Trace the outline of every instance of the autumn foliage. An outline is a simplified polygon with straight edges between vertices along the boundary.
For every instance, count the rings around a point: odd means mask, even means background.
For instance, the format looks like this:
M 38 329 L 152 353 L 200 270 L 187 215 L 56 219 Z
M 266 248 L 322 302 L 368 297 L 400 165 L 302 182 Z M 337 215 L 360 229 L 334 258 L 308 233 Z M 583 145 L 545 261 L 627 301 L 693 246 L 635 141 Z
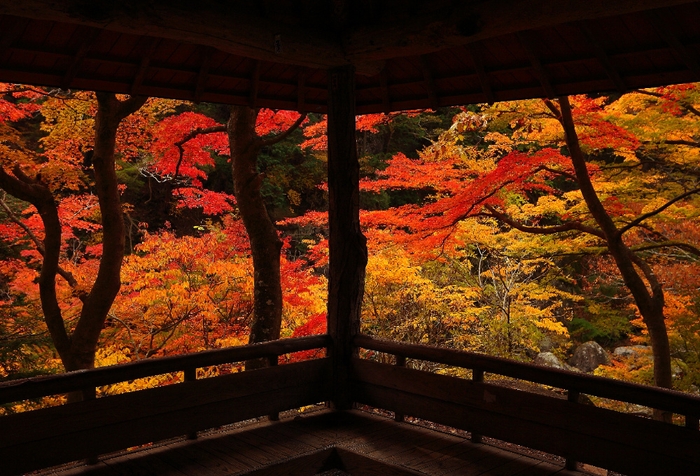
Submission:
M 700 385 L 699 217 L 700 88 L 694 84 L 637 91 L 618 97 L 571 97 L 571 113 L 588 180 L 631 260 L 630 270 L 622 272 L 608 233 L 591 207 L 564 127 L 561 103 L 535 100 L 406 113 L 359 116 L 357 123 L 361 170 L 361 221 L 370 252 L 362 313 L 362 332 L 404 341 L 439 345 L 529 361 L 544 349 L 566 359 L 578 343 L 594 339 L 608 348 L 641 344 L 649 350 L 634 359 L 617 359 L 597 373 L 653 383 L 652 335 L 637 294 L 661 292 L 673 387 L 694 392 Z M 115 170 L 123 216 L 125 244 L 120 276 L 121 287 L 105 317 L 99 338 L 96 365 L 247 344 L 255 312 L 253 255 L 234 184 L 229 109 L 152 98 L 122 120 L 115 138 Z M 98 104 L 92 92 L 65 93 L 4 84 L 0 88 L 0 164 L 8 175 L 20 174 L 44 184 L 54 198 L 61 228 L 55 296 L 68 333 L 78 325 L 85 295 L 93 288 L 107 242 L 96 188 L 94 135 Z M 325 176 L 326 126 L 325 117 L 264 109 L 255 111 L 256 183 L 279 242 L 283 338 L 325 333 L 328 241 Z M 61 371 L 55 344 L 47 331 L 38 283 L 45 254 L 46 227 L 39 209 L 2 186 L 0 204 L 0 379 Z M 644 289 L 633 291 L 628 273 L 637 273 Z M 322 351 L 289 356 L 291 360 L 319 357 Z

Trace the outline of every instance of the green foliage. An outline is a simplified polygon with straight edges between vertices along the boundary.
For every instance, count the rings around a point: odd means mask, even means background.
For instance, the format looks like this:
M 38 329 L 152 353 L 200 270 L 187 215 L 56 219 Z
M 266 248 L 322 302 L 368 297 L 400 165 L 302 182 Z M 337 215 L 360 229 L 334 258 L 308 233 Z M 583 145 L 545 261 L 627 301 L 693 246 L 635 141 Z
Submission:
M 326 165 L 312 151 L 300 149 L 298 144 L 302 141 L 302 131 L 296 130 L 287 139 L 262 150 L 258 157 L 258 170 L 266 176 L 261 190 L 270 214 L 277 219 L 284 217 L 301 214 L 311 209 L 322 207 L 325 202 L 324 193 L 316 186 L 324 180 Z

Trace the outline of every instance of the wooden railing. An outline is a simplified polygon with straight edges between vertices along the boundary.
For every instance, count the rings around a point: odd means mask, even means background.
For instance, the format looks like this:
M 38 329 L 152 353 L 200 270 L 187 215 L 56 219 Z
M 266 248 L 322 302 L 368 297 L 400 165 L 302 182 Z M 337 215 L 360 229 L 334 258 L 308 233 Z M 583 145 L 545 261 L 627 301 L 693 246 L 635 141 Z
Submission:
M 0 417 L 0 475 L 11 475 L 85 458 L 89 459 L 101 454 L 182 435 L 194 436 L 198 431 L 265 415 L 274 416 L 281 411 L 330 400 L 330 360 L 325 358 L 202 379 L 196 379 L 196 369 L 266 357 L 274 365 L 280 355 L 326 347 L 330 344 L 327 335 L 294 339 L 289 339 L 187 355 L 153 359 L 115 366 L 7 382 L 0 384 L 0 404 L 78 391 L 89 397 L 79 402 Z M 95 388 L 126 381 L 175 372 L 184 372 L 184 382 L 165 386 L 94 399 Z
M 470 431 L 478 437 L 485 435 L 563 456 L 570 464 L 580 461 L 629 474 L 696 474 L 700 466 L 699 397 L 669 390 L 644 386 L 471 353 L 420 345 L 403 344 L 360 335 L 353 341 L 358 348 L 394 355 L 399 365 L 389 365 L 358 358 L 353 361 L 353 398 L 356 402 L 393 411 L 399 416 L 407 415 Z M 684 415 L 685 427 L 675 425 L 579 403 L 580 394 L 597 396 L 637 404 Z M 568 399 L 516 390 L 484 381 L 484 374 L 496 374 L 567 390 Z M 406 359 L 422 360 L 472 370 L 473 380 L 433 374 L 404 367 Z
M 407 415 L 470 431 L 475 442 L 485 435 L 563 456 L 570 462 L 581 461 L 629 474 L 694 474 L 700 466 L 699 397 L 677 392 L 537 366 L 481 355 L 427 346 L 396 343 L 360 335 L 353 342 L 359 348 L 394 355 L 396 365 L 389 365 L 355 357 L 350 377 L 351 399 L 355 402 L 394 411 L 398 420 Z M 0 475 L 16 474 L 181 435 L 195 436 L 198 431 L 265 415 L 275 417 L 278 412 L 332 399 L 332 365 L 327 358 L 276 366 L 280 355 L 330 346 L 330 337 L 323 335 L 151 360 L 60 375 L 0 383 L 0 404 L 72 392 L 82 392 L 87 398 L 80 402 L 0 417 Z M 614 399 L 684 415 L 685 427 L 669 424 L 579 403 L 582 394 Z M 94 399 L 95 388 L 134 379 L 178 372 L 185 374 L 183 383 Z M 507 388 L 484 379 L 484 374 L 495 374 L 565 389 L 568 399 Z M 266 369 L 198 379 L 196 369 L 260 358 L 268 359 L 272 365 Z M 472 370 L 472 380 L 420 371 L 404 366 L 409 358 Z

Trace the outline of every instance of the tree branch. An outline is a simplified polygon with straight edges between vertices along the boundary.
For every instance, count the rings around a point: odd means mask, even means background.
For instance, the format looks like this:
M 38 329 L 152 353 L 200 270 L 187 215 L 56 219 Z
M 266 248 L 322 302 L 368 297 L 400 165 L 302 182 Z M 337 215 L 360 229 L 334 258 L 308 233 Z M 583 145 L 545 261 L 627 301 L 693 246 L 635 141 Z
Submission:
M 40 177 L 32 179 L 22 172 L 17 165 L 13 171 L 14 176 L 9 174 L 0 166 L 0 187 L 15 197 L 32 204 L 38 211 L 44 226 L 45 236 L 43 245 L 44 253 L 39 279 L 39 293 L 45 320 L 55 346 L 62 358 L 70 348 L 70 342 L 63 319 L 55 288 L 55 280 L 59 270 L 59 262 L 61 246 L 61 226 L 56 204 L 53 195 L 47 186 L 42 183 Z
M 672 145 L 683 145 L 693 147 L 700 148 L 700 142 L 695 141 L 683 140 L 663 140 L 659 142 L 645 141 L 641 142 L 644 144 L 655 144 L 660 143 Z
M 507 215 L 497 210 L 491 204 L 484 207 L 496 218 L 514 228 L 527 233 L 546 235 L 559 233 L 567 231 L 579 231 L 590 234 L 602 239 L 606 239 L 604 233 L 600 230 L 583 224 L 579 222 L 568 222 L 561 225 L 543 227 L 526 225 L 513 219 Z
M 4 190 L 0 199 L 0 206 L 7 214 L 11 221 L 23 229 L 32 242 L 34 242 L 38 252 L 45 258 L 45 249 L 41 241 L 31 230 L 26 224 L 22 222 L 18 216 L 10 209 L 5 200 L 5 193 Z M 77 290 L 79 285 L 77 281 L 71 273 L 65 270 L 59 265 L 58 268 L 58 274 L 65 279 L 69 286 L 75 290 Z M 79 292 L 77 295 L 82 302 L 86 296 L 85 292 Z
M 638 217 L 617 231 L 619 237 L 620 236 L 634 227 L 638 225 L 643 221 L 662 212 L 673 204 L 689 196 L 700 192 L 700 188 L 695 188 L 673 198 L 663 205 L 652 211 L 644 214 Z
M 671 240 L 662 242 L 639 245 L 630 247 L 631 250 L 635 252 L 646 251 L 656 249 L 666 248 L 673 247 L 682 249 L 700 258 L 700 249 L 688 243 L 681 242 Z
M 694 115 L 700 117 L 700 111 L 695 108 L 691 105 L 678 100 L 679 105 L 681 106 L 689 112 Z M 633 92 L 658 98 L 664 98 L 666 97 L 662 94 L 650 91 L 641 90 L 641 89 L 631 91 Z
M 306 118 L 308 114 L 303 113 L 287 130 L 268 139 L 261 140 L 260 145 L 262 147 L 270 146 L 275 144 L 285 139 L 286 138 L 299 127 Z
M 177 164 L 175 169 L 174 178 L 177 178 L 184 154 L 184 145 L 191 140 L 200 135 L 211 134 L 209 133 L 227 132 L 227 126 L 225 125 L 210 126 L 212 127 L 194 129 L 174 144 L 178 148 L 179 152 L 179 156 Z

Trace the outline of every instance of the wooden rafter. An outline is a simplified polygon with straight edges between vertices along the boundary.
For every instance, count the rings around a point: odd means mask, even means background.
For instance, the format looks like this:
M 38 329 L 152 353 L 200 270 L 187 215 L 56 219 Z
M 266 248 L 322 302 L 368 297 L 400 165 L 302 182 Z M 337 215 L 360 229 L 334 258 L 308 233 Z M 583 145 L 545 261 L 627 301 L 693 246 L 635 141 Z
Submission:
M 556 97 L 556 93 L 552 85 L 549 74 L 534 50 L 530 38 L 529 32 L 519 32 L 517 36 L 520 43 L 527 55 L 533 70 L 543 88 L 544 95 L 549 98 L 553 98 Z
M 477 2 L 442 2 L 443 8 L 435 8 L 433 13 L 419 16 L 400 23 L 385 23 L 357 28 L 350 33 L 347 43 L 346 53 L 351 60 L 375 60 L 431 53 L 446 48 L 464 45 L 489 38 L 581 20 L 589 20 L 612 15 L 620 15 L 657 8 L 689 3 L 693 0 L 593 0 L 568 2 L 533 0 L 492 0 Z
M 307 112 L 306 101 L 306 97 L 307 89 L 306 82 L 308 71 L 306 68 L 301 68 L 298 76 L 297 87 L 297 110 L 300 112 Z
M 380 84 L 382 101 L 383 111 L 388 114 L 391 110 L 391 100 L 390 93 L 388 85 L 388 73 L 385 67 L 380 74 Z
M 428 100 L 431 108 L 436 109 L 439 105 L 437 92 L 435 82 L 432 74 L 432 70 L 428 60 L 425 55 L 420 57 L 420 61 L 421 69 L 423 74 L 424 82 L 424 86 L 426 90 L 428 96 Z
M 646 18 L 655 28 L 659 34 L 685 65 L 693 74 L 696 81 L 700 79 L 700 64 L 696 56 L 694 56 L 678 37 L 669 23 L 668 19 L 656 12 L 646 12 Z
M 212 0 L 173 3 L 169 0 L 143 0 L 139 2 L 118 2 L 96 1 L 89 10 L 83 2 L 56 2 L 51 0 L 0 1 L 0 14 L 85 25 L 138 35 L 149 35 L 213 47 L 226 52 L 254 59 L 326 69 L 353 63 L 361 74 L 377 74 L 382 64 L 375 61 L 404 56 L 421 55 L 502 35 L 574 21 L 590 19 L 688 3 L 693 0 L 589 0 L 585 2 L 563 2 L 532 0 L 494 0 L 483 2 L 450 2 L 426 0 L 418 14 L 406 21 L 377 21 L 383 18 L 369 18 L 367 24 L 341 23 L 342 32 L 328 28 L 297 28 L 293 22 L 281 21 L 265 16 L 245 2 L 223 2 Z M 273 35 L 279 35 L 284 45 L 282 54 L 276 54 Z M 329 12 L 328 24 L 338 23 L 338 17 Z M 350 2 L 334 0 L 335 4 L 345 5 Z
M 250 79 L 251 86 L 250 89 L 249 102 L 251 107 L 257 107 L 258 101 L 258 95 L 260 83 L 260 68 L 261 70 L 260 61 L 255 60 L 254 63 L 253 70 Z
M 478 44 L 469 45 L 468 49 L 475 67 L 483 93 L 487 103 L 491 104 L 495 102 L 495 98 L 487 72 L 483 62 L 483 59 L 480 47 L 482 45 Z
M 137 95 L 142 84 L 150 64 L 151 58 L 161 40 L 149 37 L 145 37 L 141 50 L 141 59 L 137 70 L 133 80 L 129 89 L 130 95 Z
M 100 33 L 100 30 L 93 28 L 85 28 L 78 32 L 82 36 L 78 49 L 74 55 L 70 64 L 63 76 L 61 82 L 61 89 L 69 89 L 70 86 L 78 72 L 81 64 L 87 54 L 90 50 L 95 40 Z
M 199 72 L 197 76 L 195 89 L 193 95 L 195 103 L 199 103 L 209 78 L 209 71 L 212 57 L 215 50 L 210 47 L 203 47 L 203 53 L 201 59 Z
M 619 73 L 612 63 L 607 53 L 596 36 L 593 33 L 588 25 L 586 21 L 582 21 L 577 24 L 589 43 L 593 48 L 599 62 L 614 85 L 616 90 L 621 93 L 625 93 L 628 89 Z
M 22 18 L 18 18 L 17 21 L 13 22 L 10 28 L 3 33 L 5 34 L 0 34 L 0 56 L 3 55 L 6 50 L 13 45 L 14 42 L 21 36 L 30 20 Z

